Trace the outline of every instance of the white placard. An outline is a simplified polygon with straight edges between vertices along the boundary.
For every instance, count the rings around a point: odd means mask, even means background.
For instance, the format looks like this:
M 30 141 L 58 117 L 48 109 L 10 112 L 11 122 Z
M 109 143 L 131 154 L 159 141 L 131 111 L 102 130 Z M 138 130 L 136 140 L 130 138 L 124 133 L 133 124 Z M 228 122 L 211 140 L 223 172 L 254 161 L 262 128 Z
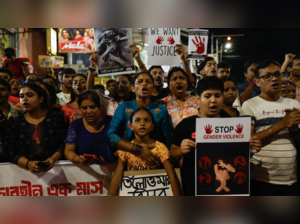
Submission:
M 52 169 L 47 172 L 33 173 L 13 164 L 0 164 L 0 196 L 106 196 L 107 194 L 112 175 L 114 171 L 116 164 L 110 164 L 106 166 L 93 165 L 89 166 L 77 165 L 66 161 L 66 162 L 59 161 L 62 165 L 56 164 L 53 169 Z
M 203 60 L 205 57 L 207 53 L 208 37 L 209 32 L 208 30 L 198 29 L 193 29 L 189 30 L 189 36 L 188 51 L 188 55 L 189 59 L 198 60 Z
M 180 28 L 149 28 L 148 31 L 148 64 L 151 65 L 169 65 L 173 66 L 174 65 L 178 66 L 180 63 L 180 56 L 175 52 L 175 48 L 176 44 L 180 44 Z
M 219 119 L 213 118 L 197 119 L 196 126 L 196 143 L 220 142 L 218 143 L 225 142 L 249 142 L 251 135 L 251 119 L 249 117 L 245 118 L 217 118 Z M 222 123 L 220 123 L 221 119 L 222 119 Z

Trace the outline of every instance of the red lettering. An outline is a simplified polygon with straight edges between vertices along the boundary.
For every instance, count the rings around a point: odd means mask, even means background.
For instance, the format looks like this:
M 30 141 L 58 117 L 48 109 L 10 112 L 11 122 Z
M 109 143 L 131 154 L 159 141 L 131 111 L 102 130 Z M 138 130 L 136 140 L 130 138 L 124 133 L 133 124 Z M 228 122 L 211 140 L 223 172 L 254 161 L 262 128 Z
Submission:
M 96 188 L 94 189 L 95 190 L 91 189 L 91 193 L 95 194 L 100 193 L 98 194 L 103 194 L 103 183 L 98 181 L 94 182 L 90 182 L 91 187 L 92 186 Z

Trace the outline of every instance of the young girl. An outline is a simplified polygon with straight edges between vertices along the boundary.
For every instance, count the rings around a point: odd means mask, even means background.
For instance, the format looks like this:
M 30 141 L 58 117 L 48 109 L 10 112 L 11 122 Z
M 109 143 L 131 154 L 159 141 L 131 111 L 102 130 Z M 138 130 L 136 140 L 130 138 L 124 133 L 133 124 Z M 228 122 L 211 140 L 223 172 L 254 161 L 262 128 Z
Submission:
M 222 116 L 220 117 L 239 117 L 239 111 L 235 108 L 233 107 L 233 103 L 234 103 L 237 97 L 236 85 L 235 84 L 232 80 L 228 79 L 224 81 L 223 82 L 224 86 L 223 99 L 223 103 L 222 108 L 219 114 Z
M 160 160 L 163 165 L 170 180 L 172 190 L 174 196 L 179 196 L 180 192 L 176 176 L 172 165 L 169 160 L 170 154 L 166 146 L 163 144 L 150 138 L 150 133 L 154 128 L 154 119 L 152 113 L 146 108 L 142 107 L 133 112 L 130 118 L 130 123 L 129 125 L 135 136 L 135 138 L 132 142 L 133 144 L 137 144 L 141 146 L 146 146 L 152 144 L 156 144 L 155 148 L 151 150 L 151 154 L 155 157 Z M 124 162 L 127 162 L 127 171 L 144 170 L 153 170 L 159 168 L 159 166 L 148 166 L 145 161 L 136 156 L 142 152 L 142 147 L 140 147 L 140 151 L 136 150 L 136 147 L 133 147 L 133 151 L 129 152 L 119 150 L 117 153 L 119 157 L 117 166 L 109 188 L 108 195 L 114 195 L 117 193 L 119 185 L 122 179 L 124 168 Z

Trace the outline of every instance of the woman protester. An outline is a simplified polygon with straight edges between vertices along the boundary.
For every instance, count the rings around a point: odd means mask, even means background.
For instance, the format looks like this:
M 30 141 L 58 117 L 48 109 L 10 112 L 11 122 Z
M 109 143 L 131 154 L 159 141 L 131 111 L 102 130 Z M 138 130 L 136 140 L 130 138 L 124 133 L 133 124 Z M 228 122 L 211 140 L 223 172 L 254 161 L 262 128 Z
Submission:
M 48 98 L 47 93 L 41 86 L 33 83 L 25 83 L 21 88 L 20 93 L 21 105 L 26 114 L 12 121 L 8 127 L 4 140 L 4 154 L 7 160 L 33 172 L 37 172 L 49 170 L 54 166 L 56 161 L 62 156 L 64 150 L 65 128 L 62 116 L 58 113 L 53 111 L 47 111 L 47 102 Z M 40 165 L 39 161 L 47 162 L 46 167 Z
M 101 114 L 101 108 L 102 94 L 95 90 L 88 90 L 81 93 L 78 97 L 78 104 L 80 108 L 81 113 L 83 117 L 72 122 L 69 128 L 66 140 L 65 141 L 66 145 L 65 150 L 65 157 L 70 161 L 74 163 L 80 163 L 84 165 L 89 165 L 94 163 L 104 165 L 107 163 L 111 163 L 115 161 L 117 157 L 114 157 L 113 153 L 115 151 L 109 143 L 107 142 L 106 137 L 112 118 L 112 117 Z M 84 154 L 90 154 L 88 156 Z
M 223 81 L 224 86 L 223 99 L 223 103 L 222 108 L 219 113 L 221 117 L 239 117 L 240 115 L 239 111 L 235 108 L 233 107 L 233 103 L 234 103 L 237 97 L 236 85 L 232 80 L 228 79 Z
M 61 114 L 62 114 L 64 118 L 66 123 L 69 125 L 75 120 L 81 118 L 82 116 L 80 108 L 78 102 L 79 95 L 84 91 L 86 90 L 86 86 L 87 78 L 84 74 L 78 74 L 74 77 L 71 92 L 71 101 L 63 106 L 61 110 Z
M 156 102 L 167 107 L 169 113 L 171 117 L 174 129 L 180 121 L 188 117 L 193 116 L 198 114 L 199 106 L 197 97 L 189 95 L 186 92 L 188 88 L 188 77 L 185 71 L 178 67 L 174 67 L 169 70 L 168 76 L 168 85 L 171 91 L 170 95 Z
M 47 100 L 48 104 L 47 109 L 48 111 L 52 111 L 53 110 L 57 112 L 60 112 L 61 110 L 60 106 L 57 104 L 59 103 L 58 100 L 55 90 L 54 86 L 46 82 L 43 82 L 39 84 L 41 87 L 45 89 L 48 95 L 48 99 Z

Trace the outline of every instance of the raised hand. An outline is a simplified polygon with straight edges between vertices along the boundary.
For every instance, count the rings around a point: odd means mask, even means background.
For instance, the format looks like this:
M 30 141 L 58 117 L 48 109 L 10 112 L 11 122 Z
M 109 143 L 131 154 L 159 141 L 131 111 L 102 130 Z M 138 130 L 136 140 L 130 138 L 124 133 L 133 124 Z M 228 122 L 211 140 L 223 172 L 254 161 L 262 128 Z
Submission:
M 175 52 L 180 55 L 181 59 L 184 60 L 185 58 L 185 49 L 181 40 L 180 39 L 181 44 L 176 44 L 175 47 L 175 49 L 176 47 Z
M 200 36 L 197 38 L 197 36 L 195 36 L 195 41 L 193 38 L 192 41 L 197 48 L 197 50 L 195 51 L 190 52 L 193 53 L 201 54 L 205 52 L 205 43 L 204 45 L 205 41 L 205 38 L 203 38 L 203 43 Z M 198 39 L 199 37 L 199 41 Z
M 286 54 L 285 57 L 285 62 L 289 63 L 292 62 L 295 57 L 295 55 L 293 54 Z
M 214 131 L 213 130 L 211 125 L 206 125 L 204 128 L 206 132 L 206 134 L 210 134 Z
M 175 43 L 175 41 L 173 37 L 170 37 L 166 40 L 170 43 L 168 44 L 172 44 L 171 45 Z
M 132 56 L 135 58 L 139 58 L 140 56 L 140 50 L 135 44 L 131 44 L 130 47 L 132 51 Z
M 160 36 L 159 36 L 156 41 L 157 44 L 162 44 L 162 41 L 164 41 L 164 38 Z
M 244 126 L 240 124 L 235 127 L 238 129 L 235 129 L 236 133 L 238 134 L 242 133 Z

